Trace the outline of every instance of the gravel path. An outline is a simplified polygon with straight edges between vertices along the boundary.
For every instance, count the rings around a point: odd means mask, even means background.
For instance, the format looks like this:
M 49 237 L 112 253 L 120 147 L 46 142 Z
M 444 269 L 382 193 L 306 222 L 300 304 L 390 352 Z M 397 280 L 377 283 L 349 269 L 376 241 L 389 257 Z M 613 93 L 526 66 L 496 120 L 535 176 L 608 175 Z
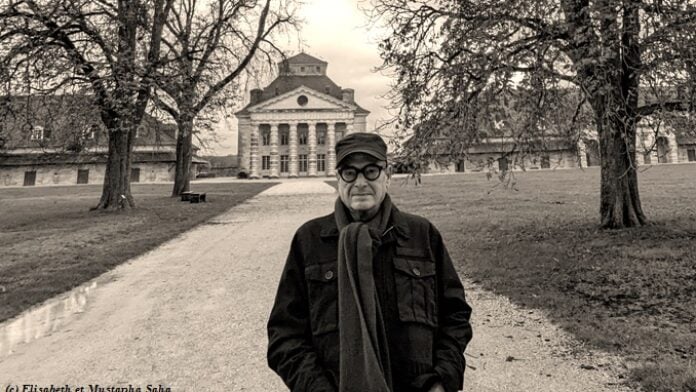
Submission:
M 141 387 L 163 385 L 174 391 L 285 391 L 278 377 L 267 368 L 265 359 L 266 341 L 265 324 L 293 232 L 307 219 L 330 212 L 336 196 L 334 189 L 321 181 L 289 181 L 273 187 L 205 224 L 65 295 L 26 315 L 0 325 L 0 391 L 5 392 L 6 384 L 69 385 L 73 388 L 93 384 Z M 607 355 L 585 350 L 552 325 L 540 312 L 514 308 L 507 300 L 466 282 L 468 296 L 474 310 L 474 339 L 467 352 L 468 367 L 465 378 L 465 389 L 469 391 L 625 391 L 618 386 L 620 362 Z M 62 317 L 57 309 L 65 309 L 68 303 L 78 304 L 79 313 Z M 27 342 L 11 345 L 11 333 Z M 40 332 L 42 326 L 51 332 Z

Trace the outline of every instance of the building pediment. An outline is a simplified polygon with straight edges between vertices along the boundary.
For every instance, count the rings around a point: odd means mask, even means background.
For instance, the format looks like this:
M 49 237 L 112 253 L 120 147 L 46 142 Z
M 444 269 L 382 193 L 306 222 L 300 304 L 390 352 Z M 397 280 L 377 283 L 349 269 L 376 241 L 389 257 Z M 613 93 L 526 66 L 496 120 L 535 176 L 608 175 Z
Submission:
M 356 106 L 350 103 L 345 102 L 327 94 L 324 94 L 304 86 L 301 86 L 293 90 L 248 108 L 248 111 L 252 113 L 286 111 L 352 111 L 356 110 Z

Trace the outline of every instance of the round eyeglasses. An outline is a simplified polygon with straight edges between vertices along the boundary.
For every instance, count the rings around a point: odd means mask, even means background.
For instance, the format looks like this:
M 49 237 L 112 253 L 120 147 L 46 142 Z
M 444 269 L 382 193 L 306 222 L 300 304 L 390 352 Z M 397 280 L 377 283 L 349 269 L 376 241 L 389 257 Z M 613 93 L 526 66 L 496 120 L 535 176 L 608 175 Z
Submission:
M 375 164 L 369 164 L 360 169 L 350 166 L 344 167 L 338 170 L 340 176 L 345 182 L 349 183 L 354 182 L 357 178 L 359 173 L 362 173 L 365 179 L 371 181 L 378 179 L 381 173 L 384 168 L 382 166 Z

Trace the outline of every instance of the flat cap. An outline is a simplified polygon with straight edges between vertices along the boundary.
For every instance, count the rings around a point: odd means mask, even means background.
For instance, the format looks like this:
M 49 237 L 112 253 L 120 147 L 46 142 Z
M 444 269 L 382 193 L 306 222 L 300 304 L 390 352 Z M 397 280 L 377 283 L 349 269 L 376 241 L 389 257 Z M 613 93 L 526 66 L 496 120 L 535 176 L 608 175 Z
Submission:
M 336 153 L 336 167 L 339 167 L 342 161 L 351 154 L 358 153 L 362 153 L 370 155 L 379 160 L 387 161 L 387 146 L 383 139 L 378 134 L 363 132 L 357 132 L 349 134 L 336 143 L 335 149 Z

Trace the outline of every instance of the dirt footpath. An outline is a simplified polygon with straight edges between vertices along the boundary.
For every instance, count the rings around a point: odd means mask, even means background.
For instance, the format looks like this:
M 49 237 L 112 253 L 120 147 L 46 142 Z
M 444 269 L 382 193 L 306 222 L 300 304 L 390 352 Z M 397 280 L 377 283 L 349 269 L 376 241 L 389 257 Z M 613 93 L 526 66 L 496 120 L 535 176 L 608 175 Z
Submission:
M 0 354 L 0 388 L 4 392 L 7 384 L 68 385 L 74 387 L 95 384 L 141 387 L 162 385 L 176 391 L 286 391 L 278 377 L 267 368 L 265 354 L 267 341 L 265 327 L 277 284 L 293 233 L 305 220 L 331 212 L 336 195 L 334 189 L 321 181 L 289 181 L 273 187 L 204 225 L 174 239 L 156 250 L 135 259 L 89 283 L 90 293 L 77 314 L 67 316 L 56 322 L 50 315 L 19 318 L 0 325 L 0 332 L 25 328 L 26 342 L 11 347 L 12 354 Z M 625 391 L 614 384 L 621 382 L 616 369 L 621 369 L 619 362 L 610 356 L 585 350 L 551 325 L 541 313 L 515 308 L 505 299 L 465 282 L 468 297 L 474 309 L 474 338 L 467 352 L 468 368 L 465 375 L 465 391 Z M 56 325 L 48 335 L 37 339 L 32 338 L 28 325 L 42 322 Z

